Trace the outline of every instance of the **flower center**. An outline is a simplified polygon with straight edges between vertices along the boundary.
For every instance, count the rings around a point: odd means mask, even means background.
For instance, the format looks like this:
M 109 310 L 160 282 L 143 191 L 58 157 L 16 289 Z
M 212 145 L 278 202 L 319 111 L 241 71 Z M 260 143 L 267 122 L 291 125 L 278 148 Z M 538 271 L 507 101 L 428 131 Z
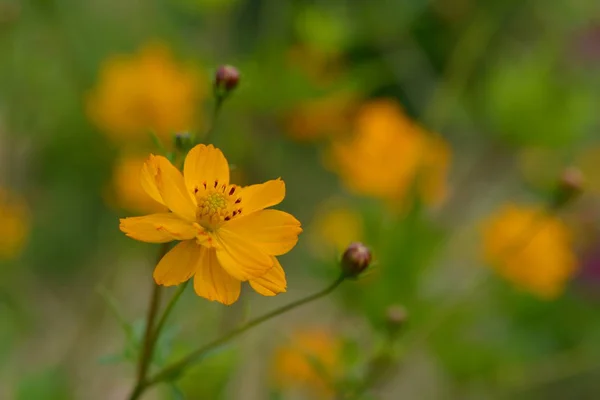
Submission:
M 194 190 L 197 202 L 196 218 L 198 223 L 207 230 L 213 231 L 222 223 L 229 220 L 242 212 L 241 207 L 241 197 L 239 197 L 240 191 L 236 186 L 232 185 L 228 186 L 220 185 L 215 180 L 214 187 L 209 186 L 205 183 L 200 187 Z

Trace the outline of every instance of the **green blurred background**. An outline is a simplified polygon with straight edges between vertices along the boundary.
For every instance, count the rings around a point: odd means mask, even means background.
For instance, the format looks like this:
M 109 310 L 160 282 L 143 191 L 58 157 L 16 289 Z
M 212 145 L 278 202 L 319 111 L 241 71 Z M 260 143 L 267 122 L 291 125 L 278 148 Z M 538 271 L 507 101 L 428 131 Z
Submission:
M 220 113 L 211 141 L 223 151 L 233 167 L 234 181 L 247 185 L 282 176 L 288 189 L 280 209 L 293 213 L 304 225 L 299 245 L 281 260 L 288 277 L 288 293 L 267 299 L 245 290 L 239 303 L 230 308 L 198 298 L 189 288 L 156 355 L 159 365 L 209 340 L 249 317 L 317 291 L 336 276 L 336 259 L 348 240 L 361 240 L 372 247 L 376 261 L 374 271 L 325 300 L 272 321 L 211 356 L 179 382 L 148 392 L 148 399 L 227 399 L 314 398 L 273 382 L 272 350 L 302 329 L 324 329 L 346 344 L 337 371 L 347 379 L 362 375 L 365 363 L 384 337 L 386 308 L 403 304 L 411 317 L 398 346 L 397 364 L 369 397 L 387 399 L 597 399 L 600 392 L 600 157 L 600 4 L 596 1 L 415 0 L 411 1 L 163 0 L 144 1 L 0 0 L 0 304 L 0 399 L 122 399 L 133 384 L 135 350 L 126 345 L 139 336 L 148 299 L 156 246 L 134 242 L 118 231 L 118 218 L 148 212 L 136 190 L 138 165 L 134 160 L 156 151 L 143 121 L 157 121 L 165 146 L 170 147 L 170 134 L 189 130 L 202 133 L 211 122 L 211 81 L 218 64 L 230 63 L 241 71 L 241 82 Z M 442 168 L 447 194 L 433 205 L 409 189 L 391 202 L 349 187 L 340 169 L 330 165 L 331 149 L 357 128 L 355 118 L 361 106 L 379 98 L 394 99 L 408 117 L 447 144 L 450 166 Z M 580 166 L 586 177 L 586 194 L 557 215 L 569 230 L 578 267 L 565 278 L 565 290 L 551 298 L 540 298 L 507 282 L 484 265 L 481 223 L 504 202 L 546 205 L 558 175 L 568 165 Z M 353 163 L 381 175 L 370 158 L 357 155 Z M 389 164 L 408 162 L 400 148 L 397 157 L 387 157 Z M 131 109 L 137 95 L 148 109 Z

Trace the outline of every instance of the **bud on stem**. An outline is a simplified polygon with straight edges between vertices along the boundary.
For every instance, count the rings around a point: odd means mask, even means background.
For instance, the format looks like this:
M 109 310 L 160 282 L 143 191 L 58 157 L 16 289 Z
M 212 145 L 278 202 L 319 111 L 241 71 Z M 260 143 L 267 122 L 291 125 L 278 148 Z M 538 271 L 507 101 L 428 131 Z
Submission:
M 574 200 L 576 198 L 582 193 L 584 185 L 584 179 L 583 175 L 579 169 L 575 167 L 568 167 L 562 173 L 556 187 L 552 201 L 553 208 L 559 208 Z
M 343 254 L 341 264 L 342 271 L 347 278 L 356 278 L 369 267 L 372 257 L 370 250 L 363 244 L 359 242 L 354 242 L 349 245 Z
M 239 82 L 240 76 L 239 71 L 234 67 L 230 65 L 223 65 L 219 66 L 215 74 L 214 82 L 214 86 L 215 96 L 219 99 L 223 99 L 227 97 L 237 86 Z

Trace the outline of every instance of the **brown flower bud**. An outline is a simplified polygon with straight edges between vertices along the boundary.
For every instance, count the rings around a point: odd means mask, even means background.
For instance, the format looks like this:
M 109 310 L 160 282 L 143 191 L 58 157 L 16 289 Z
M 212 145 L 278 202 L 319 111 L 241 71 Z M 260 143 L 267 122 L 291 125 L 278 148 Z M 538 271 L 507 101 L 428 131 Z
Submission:
M 553 201 L 553 205 L 556 207 L 560 207 L 575 199 L 582 193 L 584 185 L 584 178 L 582 173 L 577 167 L 568 167 L 562 173 L 558 182 Z
M 363 244 L 359 242 L 354 242 L 349 245 L 343 254 L 341 262 L 341 268 L 346 277 L 358 277 L 370 265 L 372 258 L 370 250 Z
M 234 67 L 230 65 L 221 65 L 216 71 L 214 84 L 216 89 L 222 92 L 226 93 L 231 91 L 237 87 L 240 78 L 240 74 L 238 70 Z
M 388 328 L 390 332 L 395 333 L 399 331 L 404 325 L 408 317 L 407 311 L 403 306 L 399 305 L 390 305 L 386 311 L 386 323 Z

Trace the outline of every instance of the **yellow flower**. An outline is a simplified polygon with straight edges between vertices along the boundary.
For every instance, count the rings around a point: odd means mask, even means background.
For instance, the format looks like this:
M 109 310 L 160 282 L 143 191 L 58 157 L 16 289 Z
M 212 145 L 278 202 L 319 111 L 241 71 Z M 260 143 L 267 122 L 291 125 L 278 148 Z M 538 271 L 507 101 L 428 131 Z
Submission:
M 95 124 L 114 140 L 126 142 L 136 139 L 146 140 L 152 130 L 163 139 L 168 140 L 170 134 L 190 129 L 194 124 L 202 89 L 196 73 L 177 64 L 166 46 L 158 44 L 153 44 L 142 48 L 137 54 L 130 56 L 114 56 L 105 61 L 101 68 L 98 85 L 91 94 L 87 106 L 88 114 Z
M 536 207 L 520 206 L 509 204 L 499 210 L 485 222 L 483 235 L 485 260 L 503 277 L 514 284 L 542 298 L 548 299 L 558 296 L 563 290 L 569 278 L 573 275 L 577 268 L 576 257 L 571 247 L 571 235 L 568 229 L 561 220 Z
M 294 139 L 299 140 L 313 140 L 321 137 L 327 135 L 335 136 L 347 133 L 350 127 L 351 117 L 356 105 L 356 100 L 355 96 L 346 92 L 338 93 L 322 98 L 305 102 L 298 105 L 286 118 L 288 134 Z
M 119 207 L 127 210 L 145 213 L 159 212 L 166 211 L 166 207 L 147 195 L 140 182 L 140 172 L 147 157 L 131 156 L 123 156 L 116 162 L 113 172 L 113 179 L 112 184 L 116 202 Z
M 332 392 L 332 382 L 340 375 L 341 363 L 341 341 L 334 337 L 330 332 L 320 329 L 297 331 L 288 345 L 278 348 L 275 353 L 273 367 L 273 373 L 276 385 L 281 388 L 300 388 L 310 390 L 314 396 L 325 398 L 331 397 Z
M 229 166 L 221 151 L 212 146 L 198 145 L 189 152 L 185 160 L 183 175 L 164 157 L 151 155 L 142 169 L 141 184 L 150 197 L 169 208 L 171 212 L 121 219 L 120 229 L 128 236 L 141 241 L 152 243 L 163 243 L 175 240 L 181 240 L 158 264 L 154 272 L 154 278 L 157 284 L 168 286 L 180 284 L 194 276 L 194 289 L 199 296 L 226 304 L 231 304 L 239 298 L 241 281 L 248 281 L 254 290 L 265 296 L 271 296 L 286 291 L 286 281 L 284 271 L 275 256 L 285 254 L 294 247 L 302 230 L 299 222 L 291 215 L 281 211 L 264 209 L 282 202 L 285 195 L 285 185 L 281 179 L 272 180 L 262 184 L 240 187 L 229 183 Z
M 351 242 L 361 241 L 363 238 L 363 221 L 361 215 L 350 207 L 341 207 L 329 208 L 317 213 L 314 220 L 310 243 L 315 252 L 324 257 L 330 257 L 334 255 L 341 255 Z
M 330 155 L 333 167 L 347 186 L 357 193 L 393 201 L 402 200 L 408 193 L 413 183 L 417 183 L 418 192 L 428 204 L 434 203 L 443 199 L 446 192 L 446 177 L 450 156 L 450 151 L 446 143 L 439 138 L 434 137 L 412 121 L 403 113 L 401 107 L 393 100 L 381 99 L 365 104 L 359 111 L 356 118 L 353 137 L 349 140 L 339 140 L 333 143 Z
M 0 259 L 12 259 L 19 255 L 25 243 L 29 232 L 29 224 L 30 216 L 28 208 L 25 203 L 20 197 L 1 188 L 0 189 Z

